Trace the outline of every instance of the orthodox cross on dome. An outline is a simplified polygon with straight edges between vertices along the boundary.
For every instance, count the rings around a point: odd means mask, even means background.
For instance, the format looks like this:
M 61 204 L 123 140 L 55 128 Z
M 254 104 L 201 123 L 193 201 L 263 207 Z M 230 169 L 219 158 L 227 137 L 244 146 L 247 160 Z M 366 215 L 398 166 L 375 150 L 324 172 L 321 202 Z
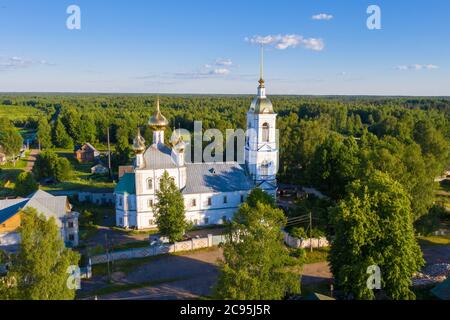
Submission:
M 263 88 L 265 87 L 264 72 L 264 48 L 263 44 L 261 44 L 261 48 L 260 65 L 260 78 L 259 82 L 260 86 L 258 87 Z
M 258 89 L 258 96 L 262 98 L 265 98 L 266 96 L 265 84 L 264 75 L 264 48 L 262 44 L 261 43 L 261 48 L 260 67 L 260 77 Z

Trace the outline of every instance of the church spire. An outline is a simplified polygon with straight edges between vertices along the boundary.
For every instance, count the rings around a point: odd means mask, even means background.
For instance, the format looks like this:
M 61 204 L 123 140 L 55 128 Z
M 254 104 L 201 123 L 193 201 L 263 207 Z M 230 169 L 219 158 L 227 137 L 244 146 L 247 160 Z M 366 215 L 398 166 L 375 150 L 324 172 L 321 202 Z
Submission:
M 260 78 L 259 82 L 260 86 L 258 87 L 263 88 L 265 87 L 264 72 L 264 49 L 263 45 L 261 45 L 260 68 Z
M 265 46 L 261 45 L 260 68 L 260 77 L 258 89 L 258 96 L 262 98 L 266 97 L 265 85 L 264 74 L 264 47 Z

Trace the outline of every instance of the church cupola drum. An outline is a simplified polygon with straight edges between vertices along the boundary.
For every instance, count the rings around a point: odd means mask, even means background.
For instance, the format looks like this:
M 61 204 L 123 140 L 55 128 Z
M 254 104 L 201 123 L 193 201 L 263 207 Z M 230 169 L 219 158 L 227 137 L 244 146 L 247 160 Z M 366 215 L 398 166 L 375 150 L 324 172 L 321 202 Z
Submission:
M 148 124 L 149 126 L 153 131 L 153 144 L 164 144 L 164 132 L 167 128 L 169 123 L 167 119 L 163 116 L 160 110 L 160 101 L 158 96 L 156 104 L 156 110 L 155 112 L 149 120 Z

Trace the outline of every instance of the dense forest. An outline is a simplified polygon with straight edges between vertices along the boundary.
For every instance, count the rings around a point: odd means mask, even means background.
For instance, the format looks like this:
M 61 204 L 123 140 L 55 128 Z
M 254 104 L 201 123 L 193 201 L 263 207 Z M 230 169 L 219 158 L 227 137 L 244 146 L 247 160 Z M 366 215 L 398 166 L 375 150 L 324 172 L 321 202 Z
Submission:
M 370 176 L 376 170 L 386 173 L 401 184 L 409 194 L 416 219 L 426 213 L 433 204 L 433 188 L 434 178 L 440 175 L 449 164 L 450 136 L 450 98 L 364 97 L 346 97 L 272 96 L 271 100 L 278 115 L 278 128 L 280 132 L 280 164 L 279 181 L 287 183 L 315 186 L 337 201 L 345 197 L 347 186 L 355 180 Z M 86 142 L 107 144 L 107 127 L 116 151 L 115 165 L 127 163 L 132 155 L 130 144 L 140 126 L 146 140 L 151 142 L 151 130 L 145 125 L 155 108 L 156 96 L 138 95 L 0 95 L 0 113 L 4 129 L 7 117 L 17 127 L 37 130 L 42 147 L 47 148 L 57 147 L 69 149 L 78 144 Z M 164 95 L 160 97 L 162 113 L 169 119 L 171 126 L 192 130 L 194 121 L 203 120 L 203 130 L 215 128 L 223 132 L 227 129 L 246 128 L 246 113 L 252 100 L 252 96 L 226 96 Z

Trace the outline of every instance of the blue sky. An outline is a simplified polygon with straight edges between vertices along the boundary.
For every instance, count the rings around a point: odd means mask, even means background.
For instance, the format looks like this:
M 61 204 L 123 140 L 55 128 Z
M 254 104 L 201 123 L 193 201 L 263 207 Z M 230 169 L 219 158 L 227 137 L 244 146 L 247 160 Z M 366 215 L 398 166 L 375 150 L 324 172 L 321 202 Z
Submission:
M 0 0 L 0 91 L 178 93 L 213 93 L 246 94 L 255 92 L 259 73 L 259 47 L 254 43 L 265 38 L 265 77 L 269 94 L 358 94 L 393 95 L 450 95 L 450 2 L 446 0 L 341 0 L 280 0 L 276 1 L 230 0 L 225 1 L 189 0 L 181 1 L 111 0 Z M 367 7 L 374 4 L 381 8 L 382 30 L 370 30 L 366 27 Z M 67 7 L 74 4 L 81 8 L 81 30 L 70 30 L 66 28 Z

